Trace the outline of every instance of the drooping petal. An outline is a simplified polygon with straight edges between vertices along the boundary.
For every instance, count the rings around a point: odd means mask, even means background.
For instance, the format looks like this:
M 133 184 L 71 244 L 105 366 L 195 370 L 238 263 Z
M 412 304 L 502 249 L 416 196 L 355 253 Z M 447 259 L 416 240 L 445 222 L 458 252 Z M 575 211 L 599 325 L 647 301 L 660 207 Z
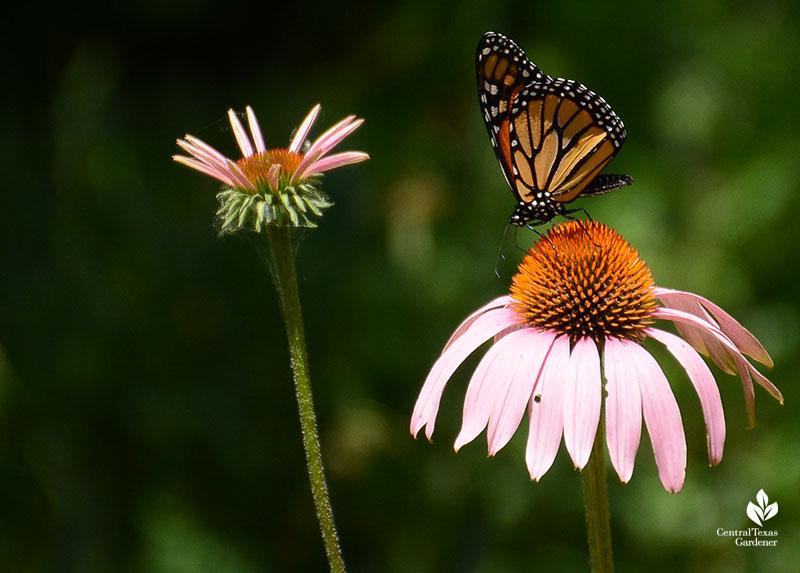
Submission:
M 519 425 L 533 392 L 545 358 L 555 337 L 555 333 L 532 328 L 511 332 L 496 344 L 507 342 L 510 346 L 505 355 L 509 362 L 516 361 L 516 367 L 507 385 L 494 398 L 494 402 L 488 423 L 487 438 L 489 455 L 493 456 L 508 443 Z
M 680 300 L 693 301 L 708 309 L 716 320 L 721 331 L 727 336 L 740 352 L 771 368 L 774 364 L 772 359 L 766 350 L 756 337 L 729 314 L 720 307 L 707 299 L 693 293 L 656 287 L 656 296 L 662 300 L 667 306 L 672 306 L 673 301 Z
M 411 434 L 415 436 L 422 427 L 426 427 L 426 437 L 430 439 L 434 430 L 435 421 L 441 397 L 447 382 L 457 368 L 475 349 L 497 333 L 518 320 L 516 314 L 504 308 L 490 310 L 477 318 L 464 333 L 448 347 L 434 364 L 425 381 L 416 402 L 412 415 L 410 427 Z
M 288 149 L 290 153 L 299 153 L 321 109 L 321 104 L 316 104 L 307 115 L 297 130 L 292 140 Z
M 682 366 L 686 372 L 699 397 L 707 431 L 707 441 L 710 465 L 717 465 L 722 458 L 726 432 L 726 428 L 723 407 L 720 393 L 712 373 L 701 357 L 690 345 L 680 338 L 668 332 L 653 328 L 647 328 L 644 333 L 662 343 Z
M 309 177 L 313 175 L 344 166 L 361 162 L 370 159 L 369 153 L 356 151 L 350 151 L 333 154 L 323 157 L 308 167 L 303 177 Z
M 606 437 L 611 462 L 622 482 L 627 483 L 631 478 L 634 468 L 636 454 L 640 443 L 642 424 L 642 403 L 638 377 L 631 354 L 630 346 L 638 346 L 635 342 L 610 337 L 605 340 L 604 353 L 604 369 L 606 380 L 605 417 Z
M 561 336 L 554 340 L 546 357 L 534 392 L 529 402 L 529 433 L 526 449 L 526 463 L 531 479 L 538 481 L 550 468 L 557 454 L 563 431 L 563 401 L 565 365 L 569 362 L 570 352 L 569 338 Z
M 589 460 L 598 426 L 601 408 L 602 390 L 599 355 L 595 342 L 588 338 L 580 338 L 571 351 L 569 362 L 566 366 L 564 385 L 564 442 L 576 468 L 581 470 Z
M 230 109 L 228 113 L 230 122 L 234 132 L 235 137 L 242 153 L 243 157 L 249 157 L 253 155 L 253 149 L 245 129 L 234 110 Z
M 653 357 L 640 345 L 630 345 L 627 350 L 640 385 L 644 419 L 651 442 L 660 479 L 666 490 L 675 494 L 682 488 L 685 478 L 685 470 L 687 461 L 685 436 L 678 404 L 662 370 Z
M 469 383 L 464 401 L 462 427 L 454 443 L 454 448 L 457 452 L 462 446 L 471 441 L 486 427 L 492 417 L 496 418 L 508 400 L 516 400 L 518 404 L 510 404 L 509 416 L 514 417 L 516 408 L 519 414 L 516 423 L 509 433 L 508 440 L 519 423 L 530 395 L 538 370 L 526 380 L 516 380 L 525 376 L 520 370 L 524 370 L 525 358 L 532 353 L 539 357 L 539 366 L 546 350 L 537 345 L 539 331 L 515 331 L 515 332 L 499 340 L 490 348 L 477 367 Z M 489 454 L 494 455 L 505 443 L 493 448 L 494 437 L 491 433 L 487 436 L 489 444 Z M 520 391 L 520 386 L 527 387 L 527 394 L 519 397 L 515 391 Z M 533 343 L 533 348 L 528 348 L 524 345 Z M 545 334 L 548 342 L 553 339 Z
M 714 337 L 730 354 L 738 371 L 744 389 L 750 427 L 754 425 L 755 416 L 754 411 L 754 392 L 751 374 L 755 377 L 757 382 L 783 405 L 783 397 L 780 391 L 767 379 L 756 370 L 743 356 L 723 332 L 717 327 L 692 314 L 675 309 L 662 307 L 656 309 L 653 313 L 653 318 L 660 318 L 691 325 Z
M 451 346 L 454 341 L 460 337 L 463 333 L 467 331 L 476 319 L 492 309 L 506 306 L 511 298 L 507 294 L 494 299 L 472 313 L 458 326 L 445 345 L 442 354 Z
M 257 152 L 263 153 L 266 149 L 261 131 L 255 113 L 251 107 L 247 106 L 246 110 L 248 121 L 248 123 L 255 147 Z

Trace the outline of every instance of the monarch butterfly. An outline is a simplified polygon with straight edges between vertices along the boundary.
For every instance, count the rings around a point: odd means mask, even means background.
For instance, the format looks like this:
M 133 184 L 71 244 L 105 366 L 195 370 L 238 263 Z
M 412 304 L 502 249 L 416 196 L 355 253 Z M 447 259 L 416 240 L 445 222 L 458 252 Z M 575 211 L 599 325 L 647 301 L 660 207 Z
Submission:
M 518 226 L 533 226 L 547 223 L 558 215 L 566 216 L 576 210 L 566 210 L 565 205 L 579 196 L 600 195 L 633 183 L 629 175 L 600 175 L 601 171 L 619 151 L 626 137 L 624 125 L 605 100 L 578 82 L 548 76 L 537 67 L 513 41 L 498 33 L 488 32 L 479 41 L 476 58 L 478 89 L 482 114 L 496 156 L 504 176 L 518 203 L 508 222 Z

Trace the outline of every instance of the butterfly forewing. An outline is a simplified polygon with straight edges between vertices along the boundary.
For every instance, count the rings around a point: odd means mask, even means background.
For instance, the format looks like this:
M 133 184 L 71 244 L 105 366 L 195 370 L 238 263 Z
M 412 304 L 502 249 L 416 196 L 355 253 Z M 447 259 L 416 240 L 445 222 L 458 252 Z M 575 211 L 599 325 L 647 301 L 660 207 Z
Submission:
M 510 147 L 508 137 L 508 117 L 513 98 L 531 81 L 542 80 L 546 77 L 533 63 L 529 61 L 522 50 L 511 40 L 499 34 L 486 33 L 480 41 L 477 52 L 476 61 L 478 87 L 482 116 L 500 165 L 508 184 L 512 185 L 511 163 L 509 153 Z

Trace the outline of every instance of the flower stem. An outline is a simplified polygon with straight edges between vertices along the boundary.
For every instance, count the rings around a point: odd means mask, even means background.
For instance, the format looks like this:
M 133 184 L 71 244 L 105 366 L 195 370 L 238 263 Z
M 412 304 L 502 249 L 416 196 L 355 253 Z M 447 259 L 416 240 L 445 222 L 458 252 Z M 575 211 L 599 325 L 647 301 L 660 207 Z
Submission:
M 583 479 L 583 489 L 586 512 L 587 532 L 591 563 L 591 569 L 593 573 L 613 573 L 613 565 L 609 512 L 605 463 L 603 415 L 598 428 L 590 458 L 582 473 Z
M 289 343 L 290 363 L 294 381 L 301 425 L 303 441 L 314 503 L 331 572 L 344 573 L 345 569 L 334 521 L 326 483 L 312 396 L 301 309 L 289 229 L 268 224 L 267 229 L 272 264 L 271 269 L 278 293 Z

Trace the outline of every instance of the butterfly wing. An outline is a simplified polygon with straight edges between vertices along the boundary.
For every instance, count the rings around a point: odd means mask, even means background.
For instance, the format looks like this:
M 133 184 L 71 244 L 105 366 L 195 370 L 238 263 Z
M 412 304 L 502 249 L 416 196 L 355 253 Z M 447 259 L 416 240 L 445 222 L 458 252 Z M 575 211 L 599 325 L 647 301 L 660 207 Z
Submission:
M 599 173 L 617 153 L 625 140 L 626 134 L 623 123 L 603 99 L 580 84 L 570 80 L 552 79 L 548 82 L 532 83 L 518 92 L 513 101 L 508 120 L 508 140 L 512 187 L 520 200 L 525 203 L 535 202 L 544 196 L 560 203 L 570 202 L 580 194 L 591 195 L 602 194 L 633 182 L 628 176 L 603 176 L 598 180 Z
M 542 82 L 551 79 L 527 58 L 522 50 L 512 41 L 501 34 L 488 32 L 481 39 L 477 48 L 476 61 L 478 88 L 482 116 L 498 161 L 509 187 L 516 193 L 509 140 L 509 115 L 514 98 L 530 83 L 535 81 Z

